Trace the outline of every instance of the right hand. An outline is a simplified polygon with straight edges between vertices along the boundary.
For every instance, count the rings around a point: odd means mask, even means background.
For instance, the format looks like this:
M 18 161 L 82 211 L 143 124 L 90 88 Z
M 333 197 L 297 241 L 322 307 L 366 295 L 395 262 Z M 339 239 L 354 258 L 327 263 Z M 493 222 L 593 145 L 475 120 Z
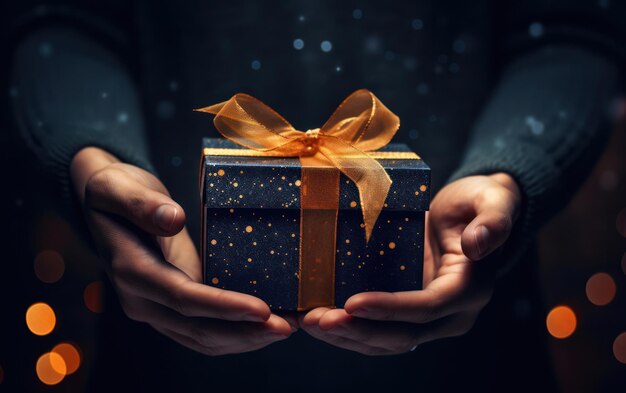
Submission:
M 158 331 L 185 346 L 208 355 L 219 355 L 252 351 L 288 337 L 292 331 L 290 323 L 271 312 L 267 304 L 253 296 L 220 289 L 202 284 L 202 270 L 200 258 L 185 227 L 185 214 L 180 205 L 173 201 L 163 184 L 153 175 L 138 167 L 122 163 L 115 157 L 100 148 L 88 147 L 77 153 L 71 164 L 71 174 L 73 185 L 81 201 L 89 228 L 123 308 L 129 318 L 148 323 Z

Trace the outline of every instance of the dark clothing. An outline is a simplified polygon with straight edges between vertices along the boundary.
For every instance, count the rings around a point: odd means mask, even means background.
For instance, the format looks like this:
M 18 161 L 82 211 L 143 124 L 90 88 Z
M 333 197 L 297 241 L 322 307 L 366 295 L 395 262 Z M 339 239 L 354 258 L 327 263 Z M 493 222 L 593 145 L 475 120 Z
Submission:
M 522 216 L 502 255 L 502 266 L 521 259 L 541 224 L 563 206 L 589 171 L 608 134 L 609 106 L 620 89 L 618 68 L 622 63 L 620 22 L 624 10 L 604 9 L 604 2 L 553 1 L 549 7 L 531 2 L 365 2 L 359 3 L 290 1 L 270 5 L 265 2 L 167 4 L 137 1 L 132 7 L 111 2 L 86 11 L 79 6 L 30 9 L 16 26 L 11 80 L 14 111 L 22 137 L 48 170 L 56 176 L 69 197 L 68 165 L 74 153 L 84 146 L 101 146 L 128 162 L 157 171 L 175 199 L 186 209 L 192 233 L 198 233 L 197 164 L 202 136 L 216 136 L 209 118 L 190 110 L 225 100 L 237 92 L 247 92 L 261 99 L 302 130 L 320 126 L 344 97 L 357 88 L 369 88 L 402 120 L 395 141 L 408 143 L 432 167 L 434 192 L 448 180 L 476 174 L 506 171 L 516 178 L 524 195 Z M 105 329 L 97 372 L 108 386 L 116 386 L 125 372 L 138 387 L 185 389 L 183 381 L 201 390 L 242 385 L 256 389 L 293 386 L 302 390 L 445 390 L 453 385 L 496 389 L 507 376 L 535 385 L 546 375 L 548 360 L 541 350 L 542 322 L 537 293 L 531 290 L 534 280 L 532 261 L 526 257 L 506 278 L 472 333 L 465 337 L 427 345 L 420 351 L 399 357 L 369 358 L 320 344 L 302 335 L 251 354 L 210 359 L 190 352 L 143 326 L 123 320 L 118 306 L 110 309 Z M 111 361 L 130 347 L 135 348 L 125 359 L 123 373 Z

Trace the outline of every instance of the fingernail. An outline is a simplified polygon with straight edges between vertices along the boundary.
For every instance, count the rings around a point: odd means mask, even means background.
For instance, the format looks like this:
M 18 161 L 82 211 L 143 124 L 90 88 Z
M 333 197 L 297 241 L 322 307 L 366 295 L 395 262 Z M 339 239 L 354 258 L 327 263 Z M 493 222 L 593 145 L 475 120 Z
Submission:
M 490 235 L 488 229 L 482 225 L 475 228 L 474 233 L 475 240 L 478 248 L 479 256 L 483 256 L 487 250 L 489 243 L 489 237 Z
M 419 345 L 417 345 L 413 346 L 410 350 L 411 352 L 415 351 L 418 346 Z
M 157 226 L 166 231 L 170 231 L 175 220 L 178 213 L 177 208 L 169 204 L 165 204 L 158 207 L 154 215 L 154 222 Z

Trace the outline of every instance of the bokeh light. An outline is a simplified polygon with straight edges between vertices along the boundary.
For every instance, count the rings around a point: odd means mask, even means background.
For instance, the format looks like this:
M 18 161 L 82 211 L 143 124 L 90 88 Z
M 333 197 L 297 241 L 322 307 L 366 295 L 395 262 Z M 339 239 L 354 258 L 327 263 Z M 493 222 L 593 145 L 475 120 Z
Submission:
M 65 377 L 67 370 L 64 359 L 59 354 L 52 352 L 43 355 L 39 358 L 36 364 L 36 372 L 39 379 L 46 385 L 55 385 L 61 382 Z
M 35 244 L 38 250 L 52 249 L 63 250 L 73 246 L 74 242 L 74 236 L 71 228 L 68 222 L 53 212 L 48 212 L 36 223 L 35 234 Z
M 72 374 L 77 371 L 80 366 L 81 362 L 81 358 L 80 353 L 77 347 L 70 343 L 65 342 L 59 344 L 53 348 L 51 352 L 59 355 L 63 358 L 66 369 L 66 375 Z
M 50 351 L 48 359 L 53 370 L 59 374 L 63 375 L 63 376 L 67 375 L 67 366 L 64 359 L 63 358 L 60 354 L 51 352 Z
M 296 50 L 300 50 L 304 48 L 304 42 L 302 39 L 298 38 L 293 41 L 293 46 Z
M 102 298 L 102 293 L 103 287 L 101 281 L 96 281 L 87 285 L 87 287 L 85 288 L 83 296 L 86 307 L 91 311 L 95 313 L 100 313 L 103 311 Z
M 616 284 L 612 277 L 606 273 L 598 273 L 591 276 L 588 280 L 586 286 L 586 294 L 589 301 L 595 305 L 602 306 L 609 304 L 614 299 L 616 292 Z
M 33 334 L 41 336 L 49 334 L 54 328 L 56 324 L 56 317 L 53 309 L 48 304 L 39 302 L 34 304 L 29 307 L 26 313 L 26 322 L 29 329 Z
M 613 344 L 613 352 L 616 359 L 621 363 L 626 364 L 626 332 L 623 332 L 619 335 L 618 335 Z
M 621 260 L 621 267 L 624 274 L 626 274 L 626 253 L 624 253 Z
M 34 262 L 34 268 L 35 274 L 42 282 L 49 283 L 57 282 L 63 275 L 65 270 L 65 266 L 63 258 L 59 253 L 53 250 L 44 250 L 37 255 Z
M 542 24 L 538 22 L 535 22 L 530 24 L 528 28 L 528 32 L 531 38 L 535 39 L 539 38 L 543 35 L 544 31 L 544 28 Z
M 420 19 L 413 19 L 411 23 L 411 27 L 415 30 L 420 30 L 423 28 L 424 24 L 422 20 Z
M 546 320 L 546 324 L 548 331 L 553 337 L 561 339 L 567 338 L 573 334 L 577 326 L 576 316 L 571 308 L 564 306 L 556 306 L 548 314 Z
M 333 46 L 331 42 L 327 40 L 325 40 L 321 42 L 320 47 L 323 52 L 329 52 L 332 50 Z

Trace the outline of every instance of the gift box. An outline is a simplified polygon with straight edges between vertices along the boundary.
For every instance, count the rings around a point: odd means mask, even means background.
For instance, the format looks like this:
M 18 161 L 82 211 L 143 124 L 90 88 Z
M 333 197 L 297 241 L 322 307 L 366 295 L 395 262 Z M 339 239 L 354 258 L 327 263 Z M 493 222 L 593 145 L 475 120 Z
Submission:
M 202 225 L 201 248 L 205 284 L 220 288 L 250 294 L 263 300 L 275 311 L 305 310 L 320 306 L 342 307 L 350 296 L 364 291 L 402 291 L 420 289 L 422 285 L 425 213 L 429 208 L 430 168 L 405 145 L 391 143 L 348 164 L 341 160 L 341 170 L 330 164 L 304 160 L 301 156 L 281 156 L 280 152 L 259 152 L 222 138 L 204 138 L 200 169 L 200 181 Z M 382 186 L 362 185 L 363 181 L 354 171 L 370 172 L 371 160 L 383 169 L 390 182 L 382 198 L 375 199 L 382 202 L 379 211 L 372 212 L 372 194 L 381 193 Z M 225 133 L 216 120 L 218 131 Z M 351 155 L 343 153 L 342 159 Z

